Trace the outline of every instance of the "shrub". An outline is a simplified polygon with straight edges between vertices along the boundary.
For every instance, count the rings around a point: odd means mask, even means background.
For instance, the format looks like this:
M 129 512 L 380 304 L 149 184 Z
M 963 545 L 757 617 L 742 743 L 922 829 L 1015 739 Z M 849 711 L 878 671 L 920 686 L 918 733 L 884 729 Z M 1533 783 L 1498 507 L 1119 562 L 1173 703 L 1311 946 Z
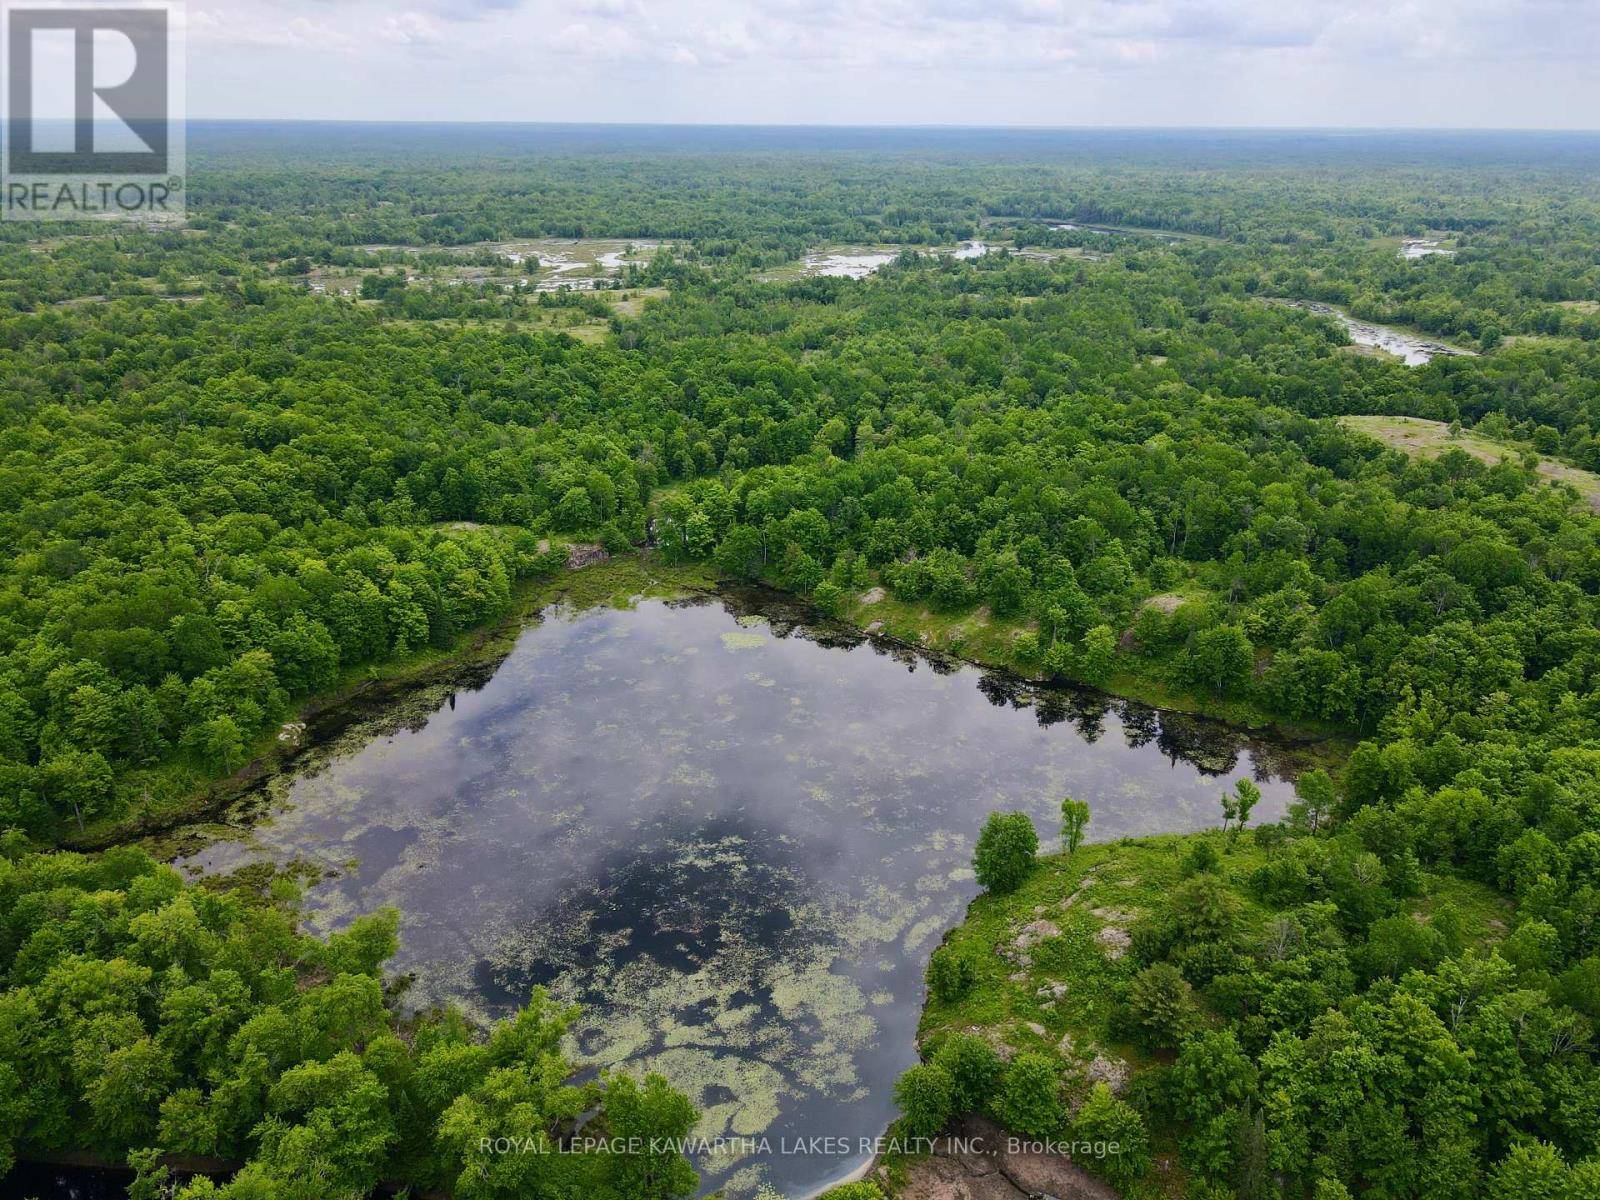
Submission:
M 812 594 L 812 603 L 821 611 L 830 616 L 836 616 L 842 611 L 844 600 L 844 592 L 833 582 L 825 580 L 818 584 Z
M 1185 678 L 1190 682 L 1208 688 L 1218 697 L 1242 691 L 1249 681 L 1254 659 L 1254 649 L 1242 630 L 1235 626 L 1223 625 L 1195 634 L 1180 665 Z
M 1104 1143 L 1107 1151 L 1103 1157 L 1089 1156 L 1084 1160 L 1090 1168 L 1119 1187 L 1126 1187 L 1144 1175 L 1151 1163 L 1149 1137 L 1142 1116 L 1131 1106 L 1113 1096 L 1106 1084 L 1098 1084 L 1078 1112 L 1073 1129 L 1074 1140 L 1081 1142 Z
M 627 535 L 616 522 L 609 522 L 600 529 L 599 539 L 601 546 L 610 554 L 615 555 L 629 552 L 633 547 Z
M 958 1034 L 949 1038 L 935 1053 L 933 1061 L 947 1073 L 952 1082 L 954 1111 L 959 1114 L 981 1111 L 987 1107 L 995 1096 L 1005 1068 L 994 1048 L 983 1038 L 969 1034 Z
M 940 1002 L 951 1002 L 965 996 L 974 982 L 975 973 L 971 958 L 951 945 L 941 945 L 931 956 L 927 976 L 930 992 Z
M 1108 625 L 1098 625 L 1088 631 L 1081 641 L 1076 661 L 1078 677 L 1084 682 L 1094 686 L 1101 686 L 1110 678 L 1114 668 L 1117 643 L 1116 635 Z
M 884 1194 L 876 1184 L 869 1181 L 856 1181 L 833 1188 L 822 1195 L 818 1200 L 884 1200 Z
M 1559 956 L 1559 934 L 1552 924 L 1543 920 L 1534 919 L 1523 922 L 1502 941 L 1499 948 L 1502 956 L 1524 973 L 1546 972 Z
M 1217 848 L 1210 839 L 1202 836 L 1193 839 L 1184 857 L 1182 872 L 1187 876 L 1215 872 L 1221 864 L 1221 856 Z
M 1257 1071 L 1230 1029 L 1205 1033 L 1186 1042 L 1168 1078 L 1174 1112 L 1184 1121 L 1196 1124 L 1227 1110 L 1243 1106 L 1254 1093 L 1258 1079 Z
M 1445 954 L 1444 940 L 1436 930 L 1420 923 L 1409 914 L 1397 914 L 1377 920 L 1370 928 L 1367 942 L 1356 955 L 1360 968 L 1370 980 L 1382 977 L 1399 978 L 1412 969 L 1433 967 Z
M 979 836 L 974 853 L 974 870 L 979 883 L 988 891 L 1000 894 L 1013 892 L 1034 868 L 1038 845 L 1038 836 L 1030 818 L 1024 812 L 992 813 Z
M 954 1110 L 954 1087 L 950 1076 L 943 1067 L 930 1063 L 923 1063 L 912 1067 L 901 1076 L 894 1087 L 894 1099 L 901 1111 L 903 1127 L 909 1137 L 933 1138 L 947 1126 Z
M 1209 941 L 1183 942 L 1173 953 L 1173 960 L 1188 980 L 1197 987 L 1203 987 L 1218 976 L 1232 972 L 1239 965 L 1239 956 L 1231 946 L 1225 943 Z
M 1251 874 L 1248 884 L 1252 892 L 1259 898 L 1276 906 L 1284 907 L 1305 902 L 1311 897 L 1316 880 L 1313 875 L 1311 866 L 1298 846 L 1291 845 L 1284 853 L 1275 855 Z
M 1062 828 L 1062 840 L 1064 849 L 1070 854 L 1075 852 L 1081 843 L 1092 814 L 1088 802 L 1068 797 L 1061 800 Z
M 1042 659 L 1043 669 L 1046 676 L 1056 679 L 1067 677 L 1072 673 L 1073 657 L 1070 644 L 1064 641 L 1058 641 L 1049 646 L 1045 651 Z
M 1146 968 L 1137 975 L 1130 986 L 1127 1002 L 1127 1014 L 1134 1027 L 1131 1031 L 1137 1039 L 1150 1048 L 1172 1048 L 1180 1044 L 1195 1022 L 1198 1012 L 1191 986 L 1172 963 L 1162 962 Z
M 1012 644 L 1011 651 L 1013 661 L 1026 670 L 1031 670 L 1038 666 L 1042 653 L 1038 634 L 1032 631 L 1024 631 L 1016 636 Z
M 994 1106 L 994 1115 L 1008 1129 L 1032 1138 L 1046 1138 L 1061 1132 L 1066 1122 L 1066 1112 L 1060 1096 L 1060 1064 L 1049 1056 L 1038 1053 L 1025 1053 L 1017 1056 L 1005 1069 L 1002 1085 Z
M 1592 955 L 1569 967 L 1560 977 L 1557 985 L 1558 992 L 1564 1003 L 1593 1019 L 1600 1019 L 1600 958 Z
M 1171 895 L 1170 911 L 1188 938 L 1225 941 L 1232 935 L 1243 907 L 1239 898 L 1220 876 L 1210 873 L 1204 873 L 1193 876 L 1177 887 Z

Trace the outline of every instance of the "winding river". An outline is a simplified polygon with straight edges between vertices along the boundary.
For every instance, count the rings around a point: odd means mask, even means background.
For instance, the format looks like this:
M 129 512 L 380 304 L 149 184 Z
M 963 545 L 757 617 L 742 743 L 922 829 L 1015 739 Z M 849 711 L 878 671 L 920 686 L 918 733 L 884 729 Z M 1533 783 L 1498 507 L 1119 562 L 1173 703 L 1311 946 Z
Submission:
M 183 862 L 193 872 L 224 872 L 253 862 L 308 862 L 320 870 L 306 897 L 309 923 L 324 932 L 384 903 L 404 914 L 396 970 L 413 975 L 409 1003 L 458 1002 L 483 1015 L 505 1014 L 539 984 L 584 1007 L 573 1049 L 587 1064 L 661 1070 L 704 1112 L 698 1134 L 730 1140 L 698 1163 L 708 1181 L 742 1197 L 765 1180 L 788 1196 L 806 1196 L 861 1165 L 858 1139 L 877 1136 L 893 1116 L 892 1081 L 913 1061 L 926 958 L 976 892 L 969 865 L 974 835 L 991 809 L 1024 808 L 1052 842 L 1059 799 L 1069 793 L 1092 803 L 1096 838 L 1196 829 L 1219 822 L 1218 794 L 1238 776 L 1255 776 L 1265 793 L 1257 819 L 1273 820 L 1291 796 L 1292 753 L 1212 724 L 1082 692 L 1031 694 L 1015 682 L 859 635 L 809 630 L 772 595 L 755 594 L 545 613 L 480 689 L 441 697 L 438 707 L 350 731 L 302 774 L 282 779 L 270 815 L 238 840 L 215 842 Z M 838 1137 L 849 1144 L 795 1150 L 800 1138 Z

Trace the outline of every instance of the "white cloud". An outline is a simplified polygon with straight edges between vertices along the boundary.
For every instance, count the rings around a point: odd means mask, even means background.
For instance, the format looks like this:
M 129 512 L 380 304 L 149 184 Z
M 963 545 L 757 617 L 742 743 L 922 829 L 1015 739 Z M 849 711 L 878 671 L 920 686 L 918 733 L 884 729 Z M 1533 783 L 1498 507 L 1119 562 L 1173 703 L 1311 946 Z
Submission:
M 445 41 L 447 36 L 443 29 L 432 19 L 414 11 L 409 11 L 385 20 L 378 30 L 378 36 L 387 41 L 404 45 L 439 43 Z
M 191 14 L 193 109 L 235 115 L 312 115 L 417 116 L 520 120 L 813 120 L 1071 124 L 1088 120 L 1171 123 L 1582 124 L 1581 113 L 1600 111 L 1600 86 L 1581 71 L 1600 51 L 1600 4 L 1584 0 L 411 0 L 421 6 L 398 13 L 378 0 L 211 0 Z M 289 49 L 345 54 L 351 68 L 328 79 L 283 58 Z M 419 97 L 413 67 L 418 53 L 428 54 L 432 92 Z M 205 47 L 225 45 L 230 58 L 213 63 Z M 230 91 L 242 71 L 261 86 Z M 1576 89 L 1570 105 L 1558 102 L 1569 82 Z
M 218 5 L 188 13 L 187 35 L 190 40 L 203 46 L 209 43 L 230 44 L 237 47 L 306 47 L 341 48 L 353 45 L 355 38 L 335 21 L 302 15 L 276 17 L 251 5 Z
M 570 7 L 579 12 L 614 18 L 627 17 L 642 17 L 644 13 L 643 5 L 637 0 L 572 0 Z

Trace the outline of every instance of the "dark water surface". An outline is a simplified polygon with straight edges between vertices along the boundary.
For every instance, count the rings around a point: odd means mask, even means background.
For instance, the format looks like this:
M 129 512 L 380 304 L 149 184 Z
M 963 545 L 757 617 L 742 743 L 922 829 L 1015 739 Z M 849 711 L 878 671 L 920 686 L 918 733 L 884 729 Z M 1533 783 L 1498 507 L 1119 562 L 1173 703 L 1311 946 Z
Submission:
M 385 903 L 404 914 L 397 970 L 414 973 L 413 1004 L 458 1001 L 487 1016 L 505 1013 L 539 983 L 584 1007 L 576 1048 L 587 1062 L 660 1070 L 696 1101 L 704 1137 L 765 1138 L 772 1152 L 701 1160 L 706 1176 L 744 1195 L 762 1179 L 798 1197 L 854 1168 L 860 1156 L 784 1153 L 800 1137 L 874 1138 L 893 1116 L 892 1081 L 913 1061 L 926 958 L 976 892 L 969 864 L 974 835 L 991 809 L 1026 808 L 1052 844 L 1063 794 L 1089 800 L 1096 839 L 1217 825 L 1220 791 L 1238 775 L 1258 778 L 1265 793 L 1257 819 L 1273 820 L 1290 797 L 1285 754 L 1215 725 L 1093 696 L 1020 694 L 1015 683 L 855 637 L 818 636 L 784 618 L 752 615 L 772 601 L 729 598 L 552 613 L 528 630 L 487 685 L 364 744 L 358 739 L 288 786 L 283 807 L 242 841 L 213 844 L 186 864 L 215 872 L 253 862 L 307 860 L 331 872 L 307 896 L 308 923 L 325 931 Z

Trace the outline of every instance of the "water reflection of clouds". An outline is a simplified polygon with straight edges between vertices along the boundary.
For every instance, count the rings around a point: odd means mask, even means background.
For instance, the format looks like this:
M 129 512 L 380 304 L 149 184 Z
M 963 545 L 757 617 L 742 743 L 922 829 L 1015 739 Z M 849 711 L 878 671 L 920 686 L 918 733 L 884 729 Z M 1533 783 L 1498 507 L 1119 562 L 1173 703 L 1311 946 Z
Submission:
M 552 615 L 524 635 L 495 677 L 427 718 L 348 751 L 290 789 L 288 807 L 246 842 L 212 847 L 196 860 L 211 870 L 261 858 L 362 864 L 309 890 L 310 915 L 329 928 L 386 902 L 405 914 L 398 969 L 416 973 L 414 1003 L 462 998 L 485 1014 L 505 1010 L 541 983 L 586 1006 L 579 1045 L 602 1064 L 625 1062 L 667 1070 L 706 1111 L 704 1133 L 802 1134 L 822 1116 L 872 1137 L 891 1115 L 891 1081 L 912 1060 L 925 958 L 975 891 L 968 865 L 975 830 L 994 807 L 1027 809 L 1049 840 L 1063 793 L 1089 799 L 1100 838 L 1215 824 L 1219 770 L 1255 770 L 1259 749 L 1218 727 L 1081 692 L 1049 692 L 857 634 L 807 629 L 767 596 Z M 787 1159 L 768 1164 L 775 1181 L 799 1188 L 838 1175 L 842 1162 Z M 1261 820 L 1283 809 L 1289 786 L 1264 769 Z M 752 606 L 771 613 L 770 622 L 750 622 Z

